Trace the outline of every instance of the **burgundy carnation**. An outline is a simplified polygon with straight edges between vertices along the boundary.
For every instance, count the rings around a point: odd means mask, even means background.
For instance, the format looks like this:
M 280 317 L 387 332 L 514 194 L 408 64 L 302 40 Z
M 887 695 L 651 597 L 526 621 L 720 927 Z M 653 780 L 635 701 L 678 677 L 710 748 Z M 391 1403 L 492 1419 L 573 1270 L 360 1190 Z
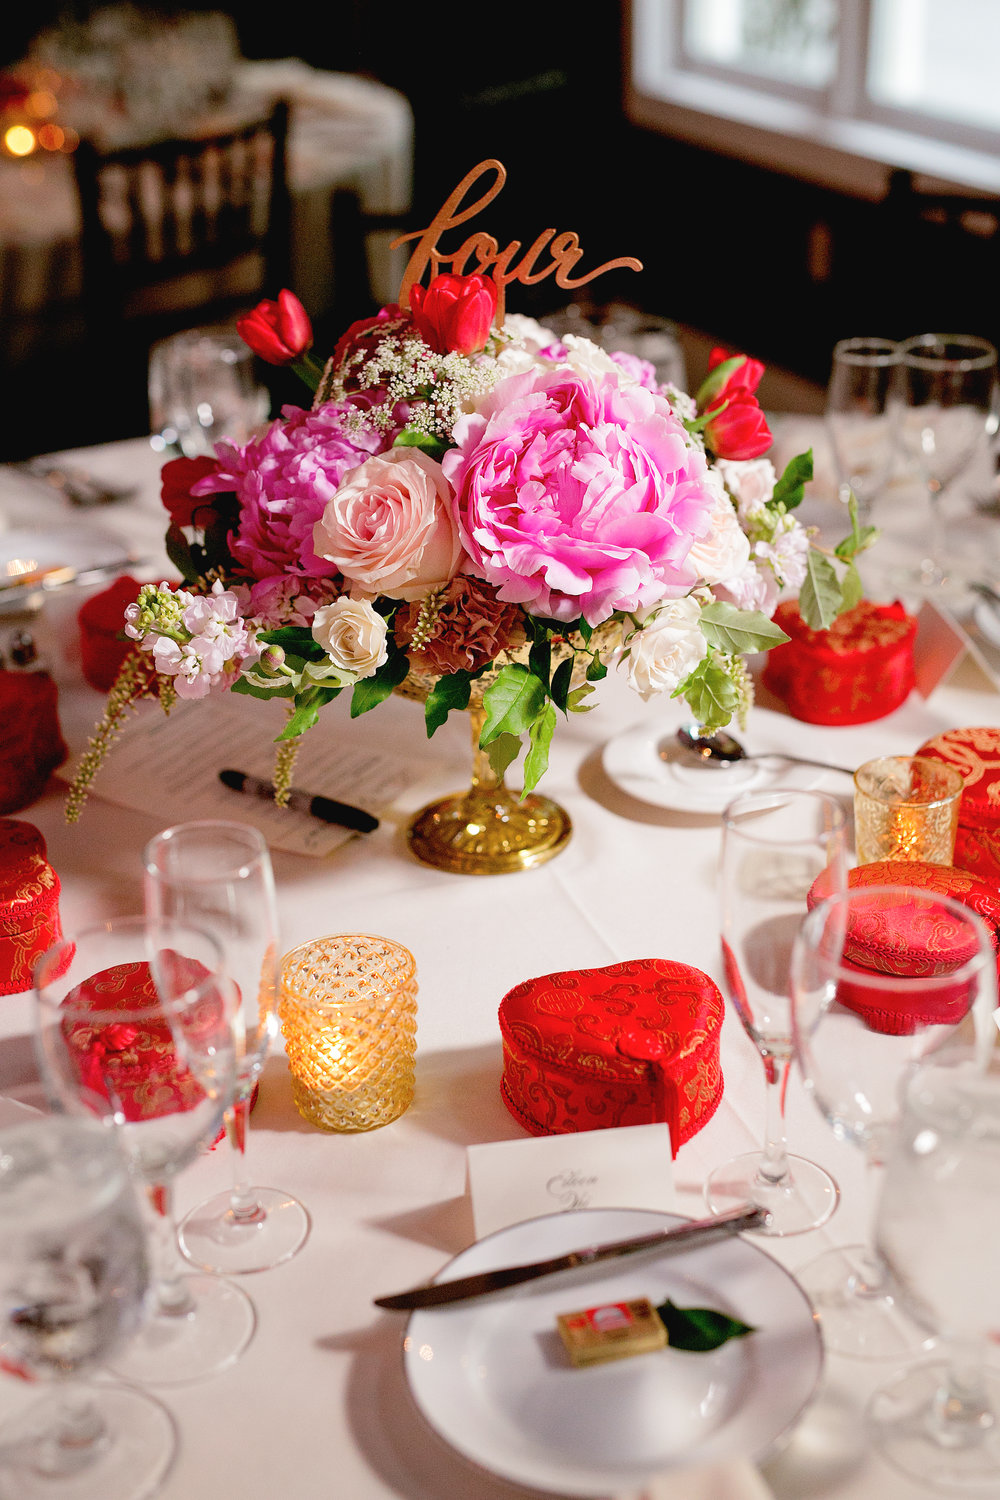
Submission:
M 417 665 L 440 676 L 459 670 L 475 671 L 490 662 L 502 651 L 514 649 L 524 643 L 523 615 L 519 606 L 500 602 L 490 585 L 469 575 L 457 574 L 440 594 L 436 621 L 429 637 L 420 650 L 411 654 Z M 396 642 L 404 650 L 410 646 L 420 613 L 420 602 L 407 603 L 395 614 L 394 629 Z

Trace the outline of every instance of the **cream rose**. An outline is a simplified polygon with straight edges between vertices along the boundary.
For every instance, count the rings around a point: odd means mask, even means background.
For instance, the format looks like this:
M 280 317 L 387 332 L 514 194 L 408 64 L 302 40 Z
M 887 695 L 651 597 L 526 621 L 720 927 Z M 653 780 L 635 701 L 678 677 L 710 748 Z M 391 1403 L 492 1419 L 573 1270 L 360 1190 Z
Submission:
M 673 691 L 699 663 L 706 653 L 707 645 L 700 628 L 700 604 L 691 595 L 662 604 L 652 611 L 640 629 L 630 637 L 620 665 L 624 667 L 629 686 L 647 701 L 655 695 Z
M 739 519 L 746 519 L 765 506 L 772 497 L 777 477 L 773 464 L 766 457 L 744 461 L 728 460 L 717 460 L 715 466 L 725 485 L 736 501 Z
M 313 530 L 313 544 L 317 555 L 334 564 L 345 578 L 365 592 L 413 601 L 449 581 L 457 570 L 462 554 L 450 488 L 439 463 L 418 448 L 399 447 L 368 460 L 345 475 Z
M 706 477 L 716 492 L 716 500 L 709 518 L 708 533 L 693 544 L 688 555 L 688 562 L 696 568 L 700 581 L 709 586 L 740 574 L 750 559 L 750 542 L 740 526 L 737 515 L 720 479 L 712 470 Z
M 376 612 L 369 601 L 342 596 L 333 603 L 317 610 L 311 622 L 311 635 L 325 650 L 334 668 L 354 678 L 371 677 L 387 659 L 387 628 L 385 619 Z

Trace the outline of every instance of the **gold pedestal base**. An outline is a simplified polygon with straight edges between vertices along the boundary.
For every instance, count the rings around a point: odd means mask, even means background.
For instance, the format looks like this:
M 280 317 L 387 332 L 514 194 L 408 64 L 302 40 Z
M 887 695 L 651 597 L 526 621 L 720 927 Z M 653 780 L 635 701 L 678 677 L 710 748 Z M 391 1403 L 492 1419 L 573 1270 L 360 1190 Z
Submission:
M 410 849 L 419 860 L 436 868 L 463 874 L 500 874 L 530 868 L 550 860 L 563 849 L 571 837 L 572 825 L 568 814 L 552 800 L 531 793 L 522 799 L 502 785 L 489 787 L 477 786 L 426 807 L 414 817 L 407 832 Z

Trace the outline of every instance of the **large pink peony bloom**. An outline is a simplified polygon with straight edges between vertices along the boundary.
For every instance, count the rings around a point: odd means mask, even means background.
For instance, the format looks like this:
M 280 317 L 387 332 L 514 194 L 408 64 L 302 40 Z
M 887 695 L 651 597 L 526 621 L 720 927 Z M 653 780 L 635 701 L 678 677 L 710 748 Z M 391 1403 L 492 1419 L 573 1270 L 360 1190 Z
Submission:
M 616 610 L 632 612 L 686 592 L 697 580 L 696 569 L 686 561 L 692 542 L 707 533 L 714 501 L 703 453 L 690 445 L 681 423 L 661 396 L 609 374 L 598 383 L 570 372 L 535 369 L 500 382 L 475 413 L 460 419 L 454 430 L 455 448 L 444 455 L 443 466 L 456 491 L 461 537 L 477 572 L 497 586 L 500 600 L 522 604 L 532 614 L 568 621 L 581 615 L 594 626 Z
M 350 432 L 345 421 L 345 408 L 331 402 L 312 412 L 288 406 L 266 432 L 240 448 L 227 443 L 217 445 L 217 471 L 193 485 L 192 494 L 205 494 L 215 491 L 235 491 L 241 508 L 239 524 L 230 541 L 233 558 L 254 579 L 290 573 L 320 578 L 332 573 L 330 562 L 318 556 L 313 547 L 313 529 L 344 475 L 385 445 L 386 439 L 366 426 Z

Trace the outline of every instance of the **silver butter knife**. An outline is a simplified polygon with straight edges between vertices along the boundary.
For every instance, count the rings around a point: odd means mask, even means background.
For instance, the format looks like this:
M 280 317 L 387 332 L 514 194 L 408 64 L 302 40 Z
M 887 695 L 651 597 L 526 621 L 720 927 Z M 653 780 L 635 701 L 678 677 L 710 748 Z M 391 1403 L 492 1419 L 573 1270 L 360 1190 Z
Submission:
M 53 565 L 16 574 L 0 574 L 0 598 L 7 598 L 13 595 L 41 591 L 48 592 L 70 584 L 85 585 L 126 572 L 131 567 L 141 565 L 144 560 L 130 557 L 125 559 L 80 569 L 67 565 Z
M 650 1249 L 681 1250 L 766 1225 L 769 1216 L 766 1210 L 748 1205 L 708 1219 L 693 1221 L 638 1237 L 575 1250 L 544 1260 L 492 1270 L 414 1288 L 404 1292 L 374 1299 L 375 1305 L 390 1310 L 408 1310 L 439 1306 L 464 1300 L 559 1272 Z

